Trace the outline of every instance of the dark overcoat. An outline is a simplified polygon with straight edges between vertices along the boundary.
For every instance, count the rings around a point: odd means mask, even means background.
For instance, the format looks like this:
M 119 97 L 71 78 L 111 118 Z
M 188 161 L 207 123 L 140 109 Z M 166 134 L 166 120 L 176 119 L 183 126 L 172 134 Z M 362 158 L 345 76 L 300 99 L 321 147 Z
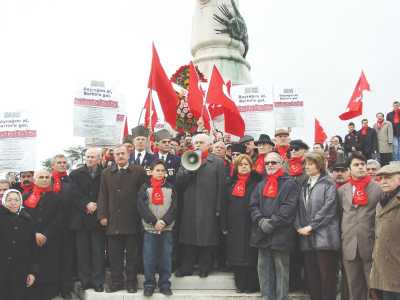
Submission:
M 180 166 L 177 176 L 177 184 L 179 188 L 183 190 L 183 203 L 181 220 L 179 241 L 184 244 L 188 245 L 203 246 L 214 246 L 218 244 L 219 235 L 225 224 L 220 223 L 219 217 L 224 200 L 225 179 L 224 164 L 223 160 L 210 153 L 198 170 L 194 172 L 190 172 Z
M 255 172 L 252 172 L 250 177 L 246 185 L 246 192 L 244 197 L 233 196 L 232 191 L 237 181 L 236 177 L 230 182 L 228 182 L 226 201 L 227 209 L 227 256 L 228 263 L 233 266 L 256 266 L 258 251 L 256 247 L 250 247 L 251 224 L 252 225 L 249 208 L 250 198 L 252 192 L 257 184 L 261 180 L 261 176 Z
M 118 170 L 118 167 L 115 165 L 103 170 L 101 177 L 100 191 L 98 198 L 98 209 L 97 216 L 99 221 L 104 218 L 108 219 L 108 224 L 106 228 L 106 235 L 136 234 L 141 231 L 140 217 L 138 212 L 137 205 L 138 192 L 145 180 L 146 175 L 144 169 L 140 166 L 131 165 L 125 170 Z

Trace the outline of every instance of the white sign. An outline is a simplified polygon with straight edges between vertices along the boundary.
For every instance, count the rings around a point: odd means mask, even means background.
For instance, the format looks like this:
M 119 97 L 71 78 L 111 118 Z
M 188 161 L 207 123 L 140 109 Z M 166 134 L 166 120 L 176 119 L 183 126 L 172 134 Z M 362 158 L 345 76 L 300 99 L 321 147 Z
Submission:
M 296 127 L 304 127 L 304 102 L 299 90 L 294 88 L 282 88 L 274 91 L 274 104 L 275 126 L 276 128 L 289 127 L 291 128 Z
M 116 117 L 118 110 L 118 100 L 114 98 L 113 90 L 104 86 L 97 86 L 92 83 L 90 86 L 84 86 L 79 92 L 77 96 L 74 100 L 74 131 L 73 129 L 74 136 L 89 138 L 94 138 L 110 140 L 115 138 L 116 126 Z
M 244 133 L 247 135 L 251 135 L 257 140 L 260 134 L 268 134 L 273 136 L 274 130 L 275 129 L 274 122 L 272 95 L 270 91 L 258 85 L 240 85 L 231 87 L 231 96 L 238 108 L 245 123 L 246 128 Z
M 85 144 L 86 146 L 107 147 L 112 147 L 122 143 L 123 141 L 123 133 L 125 122 L 126 116 L 123 114 L 119 114 L 119 112 L 116 116 L 116 123 L 114 127 L 114 132 L 112 138 L 108 139 L 94 138 L 86 138 L 85 140 Z
M 0 171 L 12 171 L 17 172 L 34 170 L 36 166 L 36 145 L 37 131 L 33 125 L 30 115 L 25 112 L 20 111 L 18 112 L 5 112 L 0 114 Z

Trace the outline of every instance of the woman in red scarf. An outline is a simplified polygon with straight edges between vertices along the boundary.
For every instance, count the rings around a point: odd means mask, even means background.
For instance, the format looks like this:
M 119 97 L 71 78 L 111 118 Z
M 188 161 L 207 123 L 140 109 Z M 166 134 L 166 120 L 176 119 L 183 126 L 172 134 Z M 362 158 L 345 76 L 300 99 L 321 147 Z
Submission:
M 233 267 L 236 288 L 238 293 L 246 292 L 251 293 L 255 292 L 259 289 L 257 271 L 257 249 L 249 246 L 251 227 L 251 220 L 248 208 L 251 193 L 258 182 L 262 177 L 252 170 L 252 162 L 251 157 L 245 154 L 241 154 L 235 159 L 234 170 L 234 174 L 232 180 L 228 185 L 227 202 L 227 222 L 228 226 L 227 245 L 227 256 L 228 264 Z

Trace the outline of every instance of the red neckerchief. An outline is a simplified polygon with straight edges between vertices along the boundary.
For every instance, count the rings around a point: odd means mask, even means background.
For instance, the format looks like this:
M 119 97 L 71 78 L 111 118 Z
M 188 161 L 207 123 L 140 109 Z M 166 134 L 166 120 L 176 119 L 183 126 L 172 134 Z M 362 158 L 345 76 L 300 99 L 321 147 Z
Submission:
M 30 208 L 36 208 L 41 198 L 42 194 L 42 193 L 51 191 L 51 187 L 42 188 L 35 185 L 33 185 L 33 187 L 32 192 L 24 202 L 24 206 Z
M 238 174 L 238 178 L 233 188 L 232 192 L 232 196 L 240 197 L 244 197 L 246 193 L 246 184 L 250 177 L 250 173 L 246 173 L 248 174 Z
M 289 159 L 289 175 L 292 176 L 298 176 L 302 175 L 303 171 L 303 157 L 293 157 Z
M 206 151 L 202 151 L 201 156 L 202 161 L 205 161 L 203 160 L 207 159 L 209 152 L 208 150 L 204 150 Z
M 269 198 L 275 198 L 277 194 L 278 190 L 278 178 L 284 175 L 284 170 L 281 168 L 273 174 L 266 177 L 266 183 L 263 190 L 263 196 Z
M 393 123 L 396 125 L 400 123 L 400 109 L 397 109 L 393 111 L 394 115 L 393 119 Z
M 354 205 L 365 206 L 368 204 L 368 195 L 365 190 L 366 186 L 371 182 L 371 178 L 370 176 L 366 176 L 360 179 L 355 179 L 351 177 L 349 180 L 350 182 L 355 188 L 353 199 L 353 201 L 352 201 Z
M 383 119 L 381 120 L 377 120 L 377 123 L 376 124 L 378 129 L 382 129 L 384 120 Z
M 362 127 L 361 130 L 361 135 L 365 136 L 366 134 L 367 136 L 368 127 Z
M 267 154 L 259 154 L 256 161 L 255 161 L 253 169 L 258 173 L 262 175 L 265 173 L 265 164 L 264 159 L 265 161 L 265 155 Z
M 33 188 L 33 183 L 28 183 L 30 184 L 26 185 L 22 183 L 20 184 L 22 185 L 20 185 L 23 190 L 22 193 L 25 194 L 31 192 Z
M 164 183 L 164 179 L 156 180 L 158 179 L 152 178 L 151 179 L 151 183 L 152 191 L 151 200 L 152 204 L 157 205 L 163 205 L 164 201 L 164 197 L 162 192 L 162 188 L 161 188 Z
M 61 178 L 67 176 L 67 173 L 65 172 L 60 172 L 54 171 L 52 172 L 53 184 L 53 190 L 55 193 L 59 193 L 61 190 Z
M 276 148 L 276 150 L 280 155 L 282 159 L 286 160 L 288 159 L 287 154 L 288 148 L 289 150 L 289 145 L 276 145 L 275 150 Z
M 350 181 L 348 180 L 342 183 L 337 183 L 336 181 L 336 188 L 338 189 L 339 188 L 348 182 Z

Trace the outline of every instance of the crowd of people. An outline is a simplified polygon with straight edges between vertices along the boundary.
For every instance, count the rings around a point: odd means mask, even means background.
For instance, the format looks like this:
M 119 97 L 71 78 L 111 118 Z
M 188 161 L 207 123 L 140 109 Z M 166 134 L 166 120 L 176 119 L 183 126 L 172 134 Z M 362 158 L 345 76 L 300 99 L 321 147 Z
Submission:
M 135 127 L 126 142 L 111 149 L 88 148 L 85 153 L 85 163 L 72 171 L 68 170 L 67 158 L 61 154 L 54 156 L 50 170 L 21 171 L 17 180 L 0 180 L 0 300 L 28 299 L 47 300 L 59 295 L 71 300 L 74 282 L 79 280 L 82 291 L 92 288 L 97 292 L 113 292 L 125 289 L 130 294 L 138 291 L 138 272 L 144 272 L 144 296 L 151 297 L 157 288 L 166 296 L 172 295 L 171 276 L 180 277 L 196 274 L 203 279 L 216 269 L 233 273 L 237 293 L 254 293 L 260 291 L 264 300 L 286 300 L 290 290 L 304 290 L 314 300 L 334 300 L 340 291 L 342 300 L 400 300 L 400 161 L 400 104 L 395 101 L 393 109 L 386 117 L 380 112 L 372 128 L 365 118 L 359 131 L 352 122 L 348 124 L 348 132 L 343 141 L 340 136 L 333 136 L 327 146 L 315 143 L 311 148 L 302 139 L 291 139 L 289 129 L 277 128 L 273 138 L 262 133 L 257 140 L 247 135 L 232 143 L 229 135 L 200 133 L 173 136 L 166 128 L 155 132 L 153 141 L 149 140 L 150 131 L 142 126 Z M 106 269 L 110 271 L 110 282 L 105 282 Z

